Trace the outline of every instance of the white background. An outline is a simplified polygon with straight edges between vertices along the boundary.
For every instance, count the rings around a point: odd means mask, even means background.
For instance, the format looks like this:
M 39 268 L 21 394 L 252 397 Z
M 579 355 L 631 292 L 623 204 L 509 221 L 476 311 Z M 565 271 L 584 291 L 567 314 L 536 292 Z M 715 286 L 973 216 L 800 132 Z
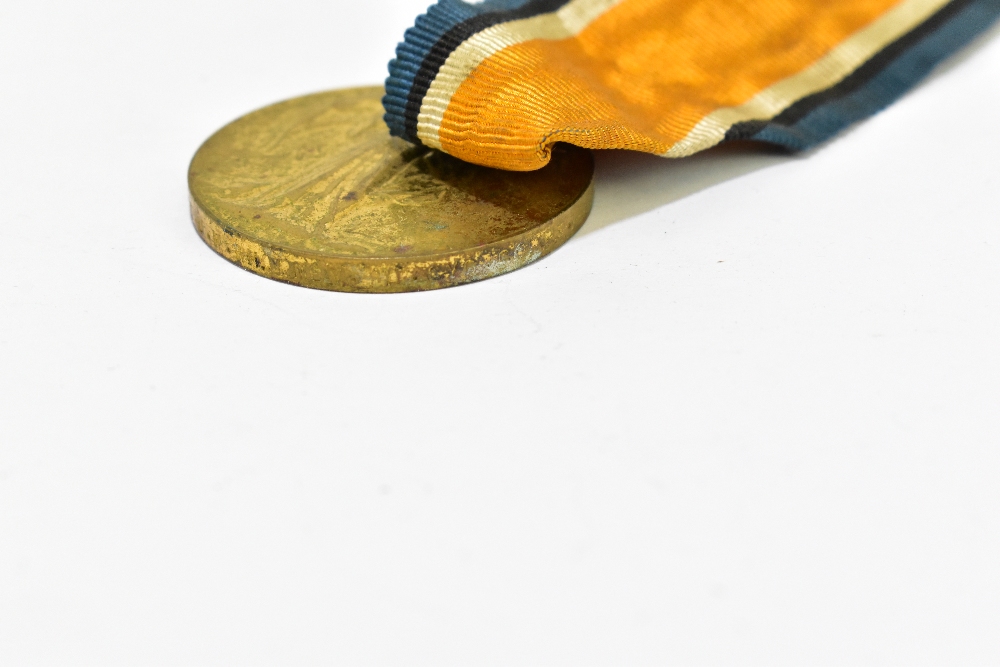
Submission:
M 624 154 L 600 154 L 596 210 L 582 233 L 547 259 L 503 278 L 439 292 L 390 296 L 323 293 L 271 282 L 225 263 L 198 239 L 188 218 L 185 168 L 201 141 L 228 121 L 264 104 L 311 91 L 381 81 L 395 44 L 428 0 L 45 2 L 12 1 L 0 13 L 0 665 L 307 665 L 999 664 L 1000 645 L 1000 32 L 994 30 L 890 110 L 814 152 L 793 158 L 740 149 L 674 162 Z

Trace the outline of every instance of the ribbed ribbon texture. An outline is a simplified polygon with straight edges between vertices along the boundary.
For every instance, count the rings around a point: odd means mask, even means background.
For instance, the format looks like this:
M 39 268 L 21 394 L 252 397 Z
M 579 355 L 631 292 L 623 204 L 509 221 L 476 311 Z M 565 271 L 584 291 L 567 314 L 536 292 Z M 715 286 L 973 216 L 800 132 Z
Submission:
M 546 165 L 553 142 L 566 142 L 593 149 L 632 149 L 669 157 L 683 157 L 734 139 L 763 141 L 792 150 L 808 149 L 889 105 L 926 76 L 936 65 L 984 31 L 1000 16 L 1000 0 L 487 0 L 476 5 L 456 0 L 441 0 L 418 18 L 399 46 L 386 83 L 385 119 L 393 135 L 441 150 L 466 161 L 509 170 L 530 171 Z

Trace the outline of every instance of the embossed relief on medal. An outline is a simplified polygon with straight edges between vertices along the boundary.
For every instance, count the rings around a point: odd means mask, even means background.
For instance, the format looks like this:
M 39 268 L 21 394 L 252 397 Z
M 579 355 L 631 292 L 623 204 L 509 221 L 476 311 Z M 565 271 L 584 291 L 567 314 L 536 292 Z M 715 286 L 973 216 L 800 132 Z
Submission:
M 241 118 L 210 138 L 191 165 L 191 179 L 199 185 L 195 198 L 220 221 L 262 241 L 301 251 L 360 257 L 418 256 L 465 249 L 526 231 L 570 207 L 591 180 L 591 168 L 587 160 L 574 160 L 558 149 L 549 168 L 533 173 L 508 172 L 473 166 L 446 155 L 390 137 L 381 117 L 381 89 L 372 88 L 319 94 L 267 107 Z

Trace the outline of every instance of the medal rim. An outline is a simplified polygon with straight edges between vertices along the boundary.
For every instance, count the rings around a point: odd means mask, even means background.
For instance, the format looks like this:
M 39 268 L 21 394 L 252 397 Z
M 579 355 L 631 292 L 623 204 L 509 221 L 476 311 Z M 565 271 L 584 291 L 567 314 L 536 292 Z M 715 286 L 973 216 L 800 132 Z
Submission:
M 587 186 L 573 202 L 553 217 L 525 231 L 487 243 L 462 249 L 403 256 L 355 256 L 290 248 L 269 240 L 259 238 L 222 221 L 198 198 L 193 168 L 199 154 L 219 133 L 259 111 L 319 95 L 380 90 L 375 87 L 368 86 L 325 91 L 286 99 L 247 113 L 225 125 L 203 142 L 189 164 L 188 179 L 190 210 L 195 229 L 204 242 L 221 257 L 246 270 L 269 279 L 310 288 L 339 292 L 388 293 L 435 290 L 483 280 L 515 271 L 543 258 L 568 241 L 585 223 L 593 207 L 595 180 L 594 160 L 589 150 L 569 147 L 587 160 L 590 174 Z

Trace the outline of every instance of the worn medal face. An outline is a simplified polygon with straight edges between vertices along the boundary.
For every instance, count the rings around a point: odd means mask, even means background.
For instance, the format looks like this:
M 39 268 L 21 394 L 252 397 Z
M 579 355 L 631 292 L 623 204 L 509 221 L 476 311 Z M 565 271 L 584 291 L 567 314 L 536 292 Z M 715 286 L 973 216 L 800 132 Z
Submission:
M 484 279 L 515 270 L 553 251 L 579 230 L 590 211 L 593 197 L 593 160 L 587 150 L 558 145 L 549 166 L 537 172 L 507 172 L 471 165 L 449 156 L 390 137 L 382 119 L 381 88 L 362 88 L 309 95 L 266 107 L 229 124 L 206 141 L 194 157 L 189 172 L 192 214 L 197 230 L 210 247 L 235 264 L 269 278 L 320 289 L 359 292 L 396 292 L 436 289 Z

